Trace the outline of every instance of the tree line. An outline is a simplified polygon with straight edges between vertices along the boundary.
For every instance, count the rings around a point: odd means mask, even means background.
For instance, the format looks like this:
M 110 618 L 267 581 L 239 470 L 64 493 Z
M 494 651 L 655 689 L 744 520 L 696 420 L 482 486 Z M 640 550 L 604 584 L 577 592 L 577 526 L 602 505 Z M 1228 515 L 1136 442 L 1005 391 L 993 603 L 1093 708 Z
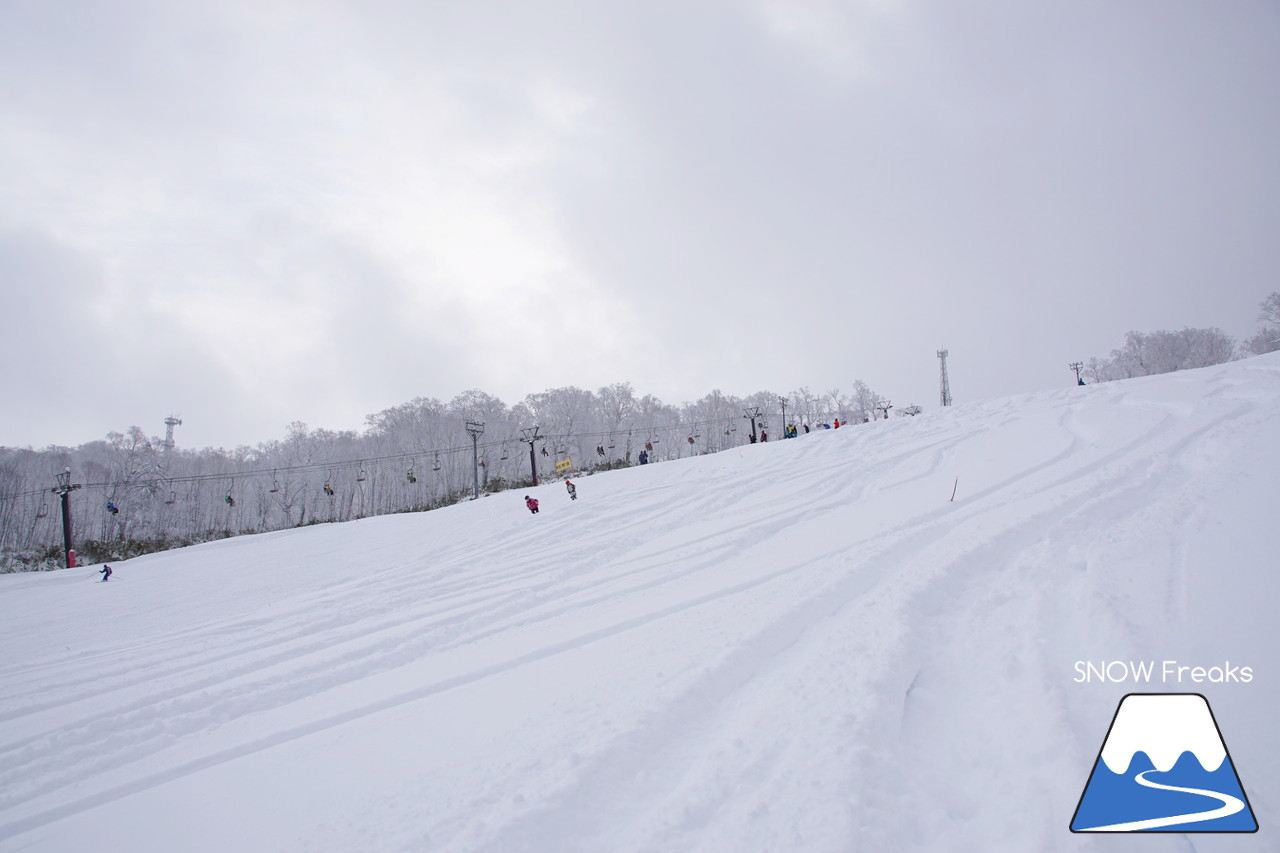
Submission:
M 473 452 L 478 457 L 479 487 L 484 494 L 530 484 L 535 463 L 541 479 L 557 476 L 557 467 L 575 475 L 637 464 L 642 449 L 651 462 L 716 452 L 749 442 L 750 424 L 744 412 L 758 409 L 757 428 L 781 439 L 783 401 L 789 423 L 869 422 L 887 414 L 882 397 L 859 380 L 850 391 L 814 392 L 804 387 L 786 394 L 763 391 L 741 398 L 715 390 L 695 402 L 674 407 L 650 395 L 638 395 L 629 382 L 614 383 L 592 391 L 569 386 L 531 394 L 512 406 L 480 390 L 467 390 L 448 402 L 424 396 L 367 416 L 363 431 L 333 431 L 294 421 L 283 438 L 232 450 L 172 448 L 137 425 L 75 448 L 52 446 L 39 450 L 0 447 L 0 572 L 58 567 L 63 561 L 59 498 L 50 491 L 58 474 L 71 468 L 72 482 L 82 486 L 71 495 L 75 545 L 82 562 L 100 562 L 242 534 L 444 506 L 471 497 L 477 480 Z M 485 424 L 473 451 L 467 422 Z
M 715 390 L 693 403 L 672 406 L 621 381 L 592 391 L 569 386 L 531 394 L 512 406 L 480 390 L 467 390 L 448 402 L 424 396 L 368 416 L 363 431 L 332 431 L 292 422 L 281 439 L 230 450 L 169 447 L 137 425 L 75 448 L 54 446 L 39 450 L 0 447 L 0 572 L 58 567 L 62 562 L 62 529 L 57 496 L 50 492 L 57 476 L 68 469 L 81 488 L 71 494 L 75 541 L 83 561 L 99 562 L 236 535 L 391 513 L 428 510 L 471 497 L 476 479 L 467 422 L 485 424 L 476 446 L 480 488 L 485 494 L 530 484 L 535 463 L 542 478 L 556 476 L 556 465 L 575 475 L 637 464 L 641 449 L 652 462 L 719 451 L 747 443 L 750 428 L 743 412 L 758 409 L 757 427 L 781 439 L 784 403 L 789 424 L 866 423 L 889 416 L 891 404 L 860 380 L 848 391 L 799 389 L 783 395 L 766 390 L 741 398 Z M 1087 363 L 1084 375 L 1094 383 L 1213 365 L 1241 356 L 1280 351 L 1280 291 L 1261 303 L 1258 332 L 1239 346 L 1219 328 L 1127 333 L 1125 345 Z M 899 408 L 899 415 L 917 414 L 919 406 Z
M 1264 354 L 1280 350 L 1280 292 L 1272 292 L 1260 305 L 1258 332 L 1240 344 L 1238 350 L 1234 339 L 1217 327 L 1198 329 L 1190 328 L 1174 331 L 1163 330 L 1149 333 L 1128 331 L 1123 347 L 1113 350 L 1107 358 L 1094 357 L 1085 366 L 1085 374 L 1093 383 L 1160 374 L 1220 364 L 1236 358 Z

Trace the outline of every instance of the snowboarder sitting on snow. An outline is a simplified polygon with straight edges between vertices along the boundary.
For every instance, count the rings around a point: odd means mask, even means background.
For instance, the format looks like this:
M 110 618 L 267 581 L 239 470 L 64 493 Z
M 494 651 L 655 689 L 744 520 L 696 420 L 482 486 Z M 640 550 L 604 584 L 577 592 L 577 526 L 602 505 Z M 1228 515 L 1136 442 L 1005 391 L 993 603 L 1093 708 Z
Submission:
M 108 581 L 112 573 L 112 570 L 109 565 L 104 565 L 103 569 L 100 570 L 100 573 L 103 574 L 102 582 Z
M 566 479 L 566 487 L 571 500 L 576 500 L 576 486 L 570 481 Z
M 525 496 L 526 506 L 530 510 L 531 514 L 537 514 L 539 511 L 539 501 L 527 495 Z

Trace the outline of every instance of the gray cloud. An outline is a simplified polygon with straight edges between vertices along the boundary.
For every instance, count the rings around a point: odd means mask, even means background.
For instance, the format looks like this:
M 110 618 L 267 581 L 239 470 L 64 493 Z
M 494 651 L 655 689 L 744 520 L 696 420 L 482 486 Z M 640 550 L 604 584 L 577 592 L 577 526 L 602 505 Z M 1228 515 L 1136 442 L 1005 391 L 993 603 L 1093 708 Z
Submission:
M 182 411 L 188 443 L 231 446 L 277 438 L 291 419 L 331 428 L 359 428 L 365 415 L 420 395 L 446 398 L 475 386 L 512 401 L 546 387 L 626 381 L 675 403 L 708 391 L 846 387 L 860 377 L 901 404 L 934 402 L 937 346 L 949 346 L 958 400 L 1066 384 L 1066 363 L 1118 347 L 1126 330 L 1218 325 L 1238 336 L 1251 332 L 1257 303 L 1276 286 L 1280 127 L 1280 15 L 1270 3 L 1237 4 L 1229 14 L 1200 4 L 949 4 L 926 2 L 761 2 L 754 4 L 471 4 L 153 5 L 76 3 L 6 8 L 0 15 L 0 78 L 12 81 L 0 95 L 0 250 L 5 330 L 21 352 L 40 348 L 42 320 L 56 311 L 78 345 L 40 357 L 53 368 L 8 378 L 0 444 L 80 443 L 136 422 L 156 432 L 165 413 Z M 74 376 L 77 419 L 47 416 L 65 405 L 64 372 Z

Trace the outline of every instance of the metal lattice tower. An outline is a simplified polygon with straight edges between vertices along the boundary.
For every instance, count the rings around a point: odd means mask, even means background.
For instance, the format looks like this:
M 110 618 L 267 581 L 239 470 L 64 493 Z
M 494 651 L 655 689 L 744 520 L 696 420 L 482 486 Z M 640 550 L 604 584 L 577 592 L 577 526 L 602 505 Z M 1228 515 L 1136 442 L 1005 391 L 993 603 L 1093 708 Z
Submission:
M 164 449 L 169 450 L 173 449 L 175 445 L 174 432 L 174 426 L 183 424 L 181 418 L 171 415 L 164 420 L 166 427 L 166 433 L 164 443 Z
M 952 399 L 946 363 L 948 352 L 945 348 L 937 351 L 937 355 L 940 360 L 940 390 L 941 406 L 952 406 Z

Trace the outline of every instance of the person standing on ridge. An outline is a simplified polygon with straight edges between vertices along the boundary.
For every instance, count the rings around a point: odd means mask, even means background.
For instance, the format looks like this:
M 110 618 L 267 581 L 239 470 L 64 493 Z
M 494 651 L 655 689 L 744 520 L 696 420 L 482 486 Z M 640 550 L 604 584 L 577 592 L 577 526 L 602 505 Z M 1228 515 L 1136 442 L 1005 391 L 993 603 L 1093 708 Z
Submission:
M 576 487 L 570 480 L 566 480 L 566 488 L 571 500 L 576 500 Z
M 539 504 L 538 500 L 527 495 L 525 497 L 526 507 L 530 510 L 531 514 L 537 514 L 539 511 Z

